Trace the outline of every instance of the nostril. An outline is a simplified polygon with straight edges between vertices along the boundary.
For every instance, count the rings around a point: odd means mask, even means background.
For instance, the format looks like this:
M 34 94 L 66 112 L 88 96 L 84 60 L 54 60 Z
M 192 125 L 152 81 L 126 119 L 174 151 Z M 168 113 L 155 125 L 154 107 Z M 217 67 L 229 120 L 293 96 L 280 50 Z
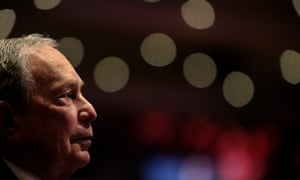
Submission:
M 79 116 L 79 125 L 80 123 L 83 127 L 88 128 L 90 128 L 91 127 L 93 122 L 94 122 L 94 119 L 87 116 Z

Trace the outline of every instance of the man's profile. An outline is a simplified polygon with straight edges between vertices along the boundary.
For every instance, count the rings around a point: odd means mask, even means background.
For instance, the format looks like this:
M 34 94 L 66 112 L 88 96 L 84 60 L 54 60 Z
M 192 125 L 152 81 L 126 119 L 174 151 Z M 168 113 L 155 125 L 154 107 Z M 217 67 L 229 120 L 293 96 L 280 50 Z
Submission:
M 32 34 L 23 37 L 6 39 L 0 40 L 0 154 L 0 169 L 1 173 L 6 173 L 12 179 L 67 179 L 78 169 L 87 165 L 90 160 L 90 155 L 88 151 L 91 144 L 91 139 L 93 135 L 92 126 L 92 122 L 96 119 L 97 114 L 93 106 L 86 100 L 81 91 L 83 84 L 82 80 L 67 59 L 57 49 L 57 44 L 55 40 L 38 34 Z

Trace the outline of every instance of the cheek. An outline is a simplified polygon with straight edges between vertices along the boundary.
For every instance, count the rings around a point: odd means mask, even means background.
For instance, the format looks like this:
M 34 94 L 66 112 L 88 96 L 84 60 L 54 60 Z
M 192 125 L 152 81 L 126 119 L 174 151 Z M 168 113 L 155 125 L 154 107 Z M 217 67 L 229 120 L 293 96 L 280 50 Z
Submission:
M 48 126 L 53 130 L 53 133 L 55 133 L 62 137 L 70 136 L 75 128 L 76 128 L 77 121 L 77 117 L 76 112 L 74 109 L 75 108 L 64 108 L 59 111 L 58 110 L 53 113 L 52 116 L 50 115 L 47 121 Z
M 76 126 L 77 122 L 77 118 L 75 108 L 69 107 L 67 108 L 51 108 L 38 111 L 34 113 L 29 117 L 25 119 L 23 119 L 24 121 L 22 128 L 24 135 L 29 136 L 32 138 L 37 138 L 37 139 L 53 145 L 53 143 L 66 143 Z
M 60 111 L 55 111 L 57 112 L 55 116 L 54 118 L 53 116 L 53 121 L 54 121 L 53 125 L 51 125 L 49 126 L 53 126 L 55 132 L 55 130 L 57 131 L 56 133 L 60 135 L 60 138 L 64 138 L 64 140 L 69 142 L 70 138 L 70 137 L 76 129 L 77 125 L 77 114 L 76 109 L 72 107 L 67 107 L 69 108 L 61 108 Z
M 42 119 L 40 120 L 42 120 L 39 126 L 43 126 L 41 127 L 38 133 L 33 136 L 38 136 L 38 140 L 37 138 L 38 143 L 42 144 L 44 150 L 47 154 L 51 154 L 55 157 L 64 157 L 68 155 L 72 148 L 70 144 L 70 138 L 76 127 L 76 122 L 77 122 L 76 118 L 75 113 L 69 113 L 74 111 L 70 110 L 68 111 L 55 111 L 55 113 L 49 113 L 46 118 Z

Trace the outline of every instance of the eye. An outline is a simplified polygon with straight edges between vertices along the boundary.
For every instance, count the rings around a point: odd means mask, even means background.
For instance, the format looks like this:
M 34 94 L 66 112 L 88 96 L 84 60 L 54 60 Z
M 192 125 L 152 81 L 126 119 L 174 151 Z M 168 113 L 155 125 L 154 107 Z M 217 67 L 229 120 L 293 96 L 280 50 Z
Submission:
M 74 102 L 73 101 L 77 99 L 77 94 L 73 92 L 66 92 L 68 93 L 64 93 L 58 96 L 57 99 L 56 103 L 59 105 L 63 106 L 66 105 L 70 105 Z
M 72 92 L 67 92 L 69 93 L 66 93 L 60 96 L 60 98 L 65 98 L 76 99 L 77 95 L 76 94 Z

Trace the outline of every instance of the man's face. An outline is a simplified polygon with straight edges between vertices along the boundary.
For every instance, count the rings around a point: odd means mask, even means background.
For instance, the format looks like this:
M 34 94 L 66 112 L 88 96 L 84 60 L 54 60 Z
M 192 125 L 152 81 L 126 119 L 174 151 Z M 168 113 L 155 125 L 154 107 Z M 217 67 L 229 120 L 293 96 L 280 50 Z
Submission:
M 51 47 L 46 47 L 37 55 L 30 55 L 29 60 L 27 64 L 31 71 L 36 82 L 36 87 L 33 91 L 31 103 L 26 108 L 24 113 L 20 116 L 18 121 L 21 140 L 24 145 L 24 150 L 29 158 L 36 157 L 45 164 L 50 165 L 55 165 L 59 168 L 65 168 L 76 169 L 84 166 L 89 162 L 90 158 L 88 151 L 91 144 L 91 138 L 93 134 L 91 123 L 94 121 L 97 115 L 92 105 L 85 99 L 81 93 L 83 82 L 65 57 L 55 49 Z

